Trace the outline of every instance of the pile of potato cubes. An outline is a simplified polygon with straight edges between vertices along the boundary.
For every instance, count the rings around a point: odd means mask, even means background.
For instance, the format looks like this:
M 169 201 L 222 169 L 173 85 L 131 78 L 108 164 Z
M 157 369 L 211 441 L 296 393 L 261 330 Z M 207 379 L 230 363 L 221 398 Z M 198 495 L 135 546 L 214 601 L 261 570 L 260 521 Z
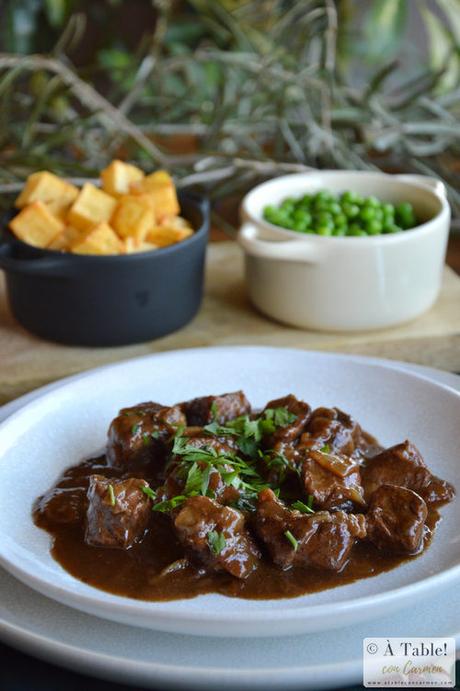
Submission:
M 9 224 L 11 230 L 20 240 L 36 247 L 82 254 L 111 255 L 125 254 L 152 250 L 179 242 L 190 236 L 193 232 L 187 221 L 179 216 L 180 210 L 173 180 L 167 172 L 161 170 L 148 175 L 135 166 L 115 159 L 101 174 L 102 189 L 88 182 L 81 189 L 47 171 L 37 172 L 29 176 L 23 189 L 14 204 L 20 211 Z

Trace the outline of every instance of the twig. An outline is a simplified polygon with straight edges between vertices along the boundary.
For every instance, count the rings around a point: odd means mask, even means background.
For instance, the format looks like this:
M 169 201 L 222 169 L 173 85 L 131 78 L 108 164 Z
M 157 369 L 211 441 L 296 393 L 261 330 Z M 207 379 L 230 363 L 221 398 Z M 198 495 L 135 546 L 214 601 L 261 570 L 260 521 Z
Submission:
M 0 70 L 18 67 L 22 69 L 35 71 L 40 69 L 52 72 L 60 76 L 64 84 L 68 86 L 84 105 L 97 112 L 107 128 L 113 131 L 121 130 L 130 137 L 154 159 L 159 165 L 167 166 L 168 158 L 152 141 L 145 136 L 139 128 L 135 125 L 90 85 L 81 79 L 61 61 L 54 58 L 48 58 L 41 55 L 20 56 L 5 54 L 0 54 Z

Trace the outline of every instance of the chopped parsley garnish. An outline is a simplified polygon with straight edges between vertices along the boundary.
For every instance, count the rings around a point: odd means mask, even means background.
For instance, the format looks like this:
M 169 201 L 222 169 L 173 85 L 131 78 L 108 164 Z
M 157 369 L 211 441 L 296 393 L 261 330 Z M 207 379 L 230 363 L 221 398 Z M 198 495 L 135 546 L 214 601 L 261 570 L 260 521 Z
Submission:
M 218 407 L 215 401 L 214 401 L 211 403 L 210 410 L 212 417 L 212 419 L 215 420 L 218 414 Z
M 269 470 L 276 470 L 278 474 L 278 482 L 281 483 L 284 481 L 286 474 L 287 470 L 291 469 L 291 464 L 284 454 L 279 452 L 269 451 L 265 453 L 259 450 L 259 455 L 261 459 L 265 462 L 266 466 Z
M 218 556 L 224 549 L 226 545 L 226 541 L 223 533 L 213 530 L 208 533 L 207 537 L 209 546 L 214 555 Z
M 273 421 L 275 427 L 283 427 L 289 424 L 291 424 L 297 419 L 297 415 L 292 413 L 285 407 L 279 407 L 274 409 L 265 409 L 265 415 L 266 419 Z
M 109 483 L 108 487 L 108 491 L 110 503 L 111 506 L 115 506 L 116 504 L 116 499 L 113 485 Z
M 162 501 L 153 505 L 153 511 L 156 511 L 164 513 L 173 510 L 183 503 L 187 498 L 187 497 L 183 495 L 179 495 L 167 500 Z
M 328 454 L 331 452 L 331 448 L 329 444 L 327 443 L 326 443 L 318 450 L 322 453 Z
M 284 533 L 285 536 L 291 544 L 295 552 L 296 551 L 297 551 L 299 544 L 297 540 L 291 532 L 292 531 L 286 530 Z
M 144 446 L 149 446 L 154 438 L 155 440 L 160 438 L 160 432 L 157 430 L 152 431 L 154 432 L 148 433 L 144 433 L 142 436 Z
M 280 407 L 273 409 L 267 408 L 259 417 L 253 419 L 248 415 L 241 416 L 229 421 L 224 425 L 220 425 L 215 421 L 209 424 L 204 427 L 205 431 L 214 436 L 221 436 L 230 435 L 236 437 L 237 443 L 241 453 L 248 456 L 252 456 L 257 453 L 258 445 L 263 437 L 274 433 L 277 428 L 285 426 L 294 422 L 298 418 L 285 407 Z
M 141 487 L 142 492 L 148 496 L 152 501 L 155 501 L 156 497 L 156 495 L 155 491 L 150 488 L 149 486 L 143 485 Z
M 133 425 L 131 429 L 131 433 L 134 437 L 137 434 L 140 428 L 140 424 L 137 423 Z
M 179 462 L 176 468 L 176 473 L 185 480 L 184 495 L 189 496 L 195 496 L 200 494 L 204 496 L 214 496 L 209 487 L 210 478 L 213 470 L 218 472 L 225 485 L 233 487 L 239 491 L 241 496 L 245 496 L 247 500 L 252 500 L 252 511 L 258 494 L 263 489 L 270 485 L 261 477 L 256 468 L 257 457 L 250 460 L 245 460 L 232 452 L 219 452 L 211 445 L 199 448 L 192 445 L 189 438 L 176 435 L 172 453 Z
M 204 427 L 204 431 L 210 438 L 209 443 L 199 447 L 194 445 L 192 437 L 185 436 L 185 428 L 182 426 L 177 429 L 174 439 L 170 462 L 174 464 L 174 473 L 183 483 L 182 494 L 154 505 L 154 510 L 166 512 L 174 509 L 190 497 L 199 495 L 215 498 L 214 481 L 210 489 L 210 481 L 214 473 L 219 473 L 218 482 L 238 490 L 239 496 L 232 504 L 242 510 L 254 511 L 259 492 L 272 486 L 260 475 L 262 459 L 268 468 L 276 468 L 278 472 L 278 479 L 281 483 L 290 462 L 280 453 L 261 451 L 260 444 L 263 438 L 273 433 L 278 428 L 294 422 L 298 417 L 283 407 L 265 410 L 254 420 L 248 415 L 241 416 L 220 425 L 215 418 L 218 412 L 215 403 L 210 407 L 214 417 L 212 422 Z M 215 445 L 210 437 L 224 437 L 231 436 L 235 439 L 238 449 L 234 451 L 220 444 Z
M 312 514 L 316 512 L 312 509 L 313 501 L 313 497 L 310 495 L 308 499 L 307 504 L 299 500 L 295 501 L 291 506 L 291 510 L 292 509 L 299 511 L 306 514 Z

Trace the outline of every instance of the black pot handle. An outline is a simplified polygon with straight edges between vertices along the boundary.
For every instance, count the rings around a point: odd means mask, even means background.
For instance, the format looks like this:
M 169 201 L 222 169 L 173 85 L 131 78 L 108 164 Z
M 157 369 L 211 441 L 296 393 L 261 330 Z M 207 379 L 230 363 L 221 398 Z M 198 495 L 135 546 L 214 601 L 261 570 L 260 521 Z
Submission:
M 8 272 L 40 276 L 39 275 L 62 278 L 67 278 L 72 275 L 75 267 L 74 263 L 66 257 L 62 257 L 50 258 L 46 257 L 42 258 L 20 259 L 12 255 L 12 248 L 10 244 L 5 243 L 0 245 L 0 268 Z

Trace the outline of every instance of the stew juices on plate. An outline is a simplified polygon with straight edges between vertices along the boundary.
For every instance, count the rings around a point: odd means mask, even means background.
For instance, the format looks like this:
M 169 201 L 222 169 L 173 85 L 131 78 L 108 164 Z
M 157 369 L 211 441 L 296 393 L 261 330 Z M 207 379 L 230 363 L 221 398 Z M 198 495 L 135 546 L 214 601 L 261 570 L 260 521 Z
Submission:
M 206 396 L 170 406 L 149 402 L 123 409 L 110 424 L 106 454 L 66 470 L 55 486 L 35 502 L 34 521 L 53 536 L 52 555 L 68 572 L 90 585 L 119 595 L 148 600 L 166 600 L 193 597 L 201 593 L 216 592 L 231 596 L 262 599 L 291 597 L 338 586 L 385 572 L 421 553 L 428 546 L 438 519 L 438 506 L 454 499 L 454 487 L 431 473 L 416 447 L 408 440 L 384 450 L 352 417 L 336 408 L 315 408 L 291 395 L 269 402 L 262 411 L 254 412 L 243 391 L 216 396 Z

